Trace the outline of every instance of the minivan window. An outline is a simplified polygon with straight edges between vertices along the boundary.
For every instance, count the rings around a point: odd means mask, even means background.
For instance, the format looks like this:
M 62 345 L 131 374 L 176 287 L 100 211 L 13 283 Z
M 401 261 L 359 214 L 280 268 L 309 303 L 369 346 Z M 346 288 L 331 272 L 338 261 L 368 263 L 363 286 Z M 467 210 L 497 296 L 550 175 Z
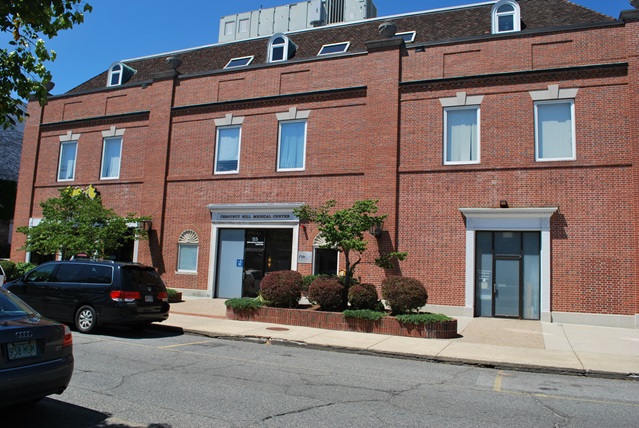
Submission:
M 121 272 L 122 270 L 123 290 L 136 290 L 142 287 L 152 285 L 152 286 L 159 285 L 161 281 L 160 277 L 156 271 L 151 268 L 129 267 L 122 267 Z
M 99 284 L 110 284 L 112 281 L 112 274 L 113 268 L 108 266 L 90 265 L 83 265 L 79 276 L 80 278 L 80 282 L 86 283 Z
M 81 266 L 76 264 L 61 264 L 58 269 L 56 273 L 55 280 L 57 282 L 78 282 L 78 278 Z
M 34 270 L 27 274 L 26 278 L 25 278 L 27 282 L 50 282 L 53 278 L 53 273 L 58 265 L 52 264 L 48 265 L 43 265 L 36 268 Z

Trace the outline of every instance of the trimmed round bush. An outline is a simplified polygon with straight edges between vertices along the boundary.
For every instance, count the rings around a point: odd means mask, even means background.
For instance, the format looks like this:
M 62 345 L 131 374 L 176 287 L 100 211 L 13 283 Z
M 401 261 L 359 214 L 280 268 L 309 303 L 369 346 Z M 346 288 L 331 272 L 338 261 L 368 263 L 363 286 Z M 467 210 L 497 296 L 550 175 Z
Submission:
M 287 307 L 291 308 L 297 306 L 301 297 L 301 293 L 303 277 L 298 271 L 285 270 L 287 271 L 277 271 L 269 273 L 260 281 L 260 294 L 267 303 L 268 306 L 283 307 Z
M 328 276 L 320 276 L 311 283 L 308 290 L 308 299 L 313 303 L 319 305 L 321 310 L 328 311 L 340 311 L 343 307 L 343 303 L 344 287 L 337 278 Z
M 348 293 L 348 300 L 352 309 L 356 310 L 361 309 L 367 309 L 374 310 L 378 307 L 379 299 L 375 285 L 366 283 L 357 284 L 350 287 Z
M 426 304 L 428 297 L 427 291 L 422 283 L 416 279 L 407 277 L 397 276 L 391 276 L 386 278 L 382 282 L 382 297 L 391 308 L 393 315 L 409 313 L 418 311 L 418 309 Z

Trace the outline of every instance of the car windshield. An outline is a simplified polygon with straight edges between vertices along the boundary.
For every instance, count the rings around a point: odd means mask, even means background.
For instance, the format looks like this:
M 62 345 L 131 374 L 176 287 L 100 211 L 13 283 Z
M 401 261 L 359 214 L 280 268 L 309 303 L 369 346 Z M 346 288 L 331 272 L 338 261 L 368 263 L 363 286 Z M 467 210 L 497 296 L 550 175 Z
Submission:
M 0 290 L 0 319 L 3 319 L 28 316 L 29 317 L 34 317 L 38 315 L 35 311 L 24 302 L 16 296 L 3 289 L 4 290 Z

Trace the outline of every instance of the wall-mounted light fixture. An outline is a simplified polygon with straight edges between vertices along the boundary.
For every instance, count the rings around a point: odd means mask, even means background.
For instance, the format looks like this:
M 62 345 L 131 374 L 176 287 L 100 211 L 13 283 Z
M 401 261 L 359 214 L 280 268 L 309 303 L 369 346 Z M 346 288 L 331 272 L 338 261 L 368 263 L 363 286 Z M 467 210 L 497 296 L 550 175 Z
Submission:
M 372 235 L 376 237 L 380 237 L 383 231 L 383 227 L 384 223 L 382 219 L 370 226 L 369 233 Z
M 507 208 L 509 207 L 508 202 L 507 200 L 500 200 L 499 206 L 501 207 L 499 208 Z

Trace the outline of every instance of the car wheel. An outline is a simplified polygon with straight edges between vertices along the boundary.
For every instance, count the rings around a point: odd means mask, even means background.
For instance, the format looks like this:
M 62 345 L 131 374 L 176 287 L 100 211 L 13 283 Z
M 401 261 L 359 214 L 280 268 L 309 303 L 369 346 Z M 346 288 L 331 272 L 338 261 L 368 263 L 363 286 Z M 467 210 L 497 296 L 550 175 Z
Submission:
M 95 309 L 90 306 L 86 305 L 79 308 L 75 316 L 75 325 L 78 331 L 84 333 L 90 333 L 94 331 L 97 327 L 97 315 Z

